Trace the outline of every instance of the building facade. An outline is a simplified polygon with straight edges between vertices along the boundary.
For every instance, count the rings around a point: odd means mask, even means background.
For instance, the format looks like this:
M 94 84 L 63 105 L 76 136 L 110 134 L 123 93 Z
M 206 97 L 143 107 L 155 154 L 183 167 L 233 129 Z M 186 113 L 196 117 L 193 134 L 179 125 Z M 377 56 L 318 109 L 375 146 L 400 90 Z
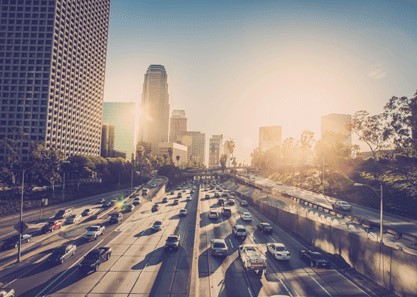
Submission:
M 63 0 L 35 1 L 20 1 L 2 0 L 0 4 L 0 138 L 17 139 L 19 134 L 25 136 L 22 145 L 22 159 L 28 159 L 30 152 L 30 143 L 42 143 L 49 147 L 55 147 L 63 151 L 66 156 L 77 154 L 88 155 L 100 155 L 102 124 L 102 107 L 104 87 L 109 18 L 110 0 L 83 1 Z M 1 150 L 0 158 L 4 158 L 5 151 Z
M 280 126 L 267 126 L 263 127 L 259 127 L 259 147 L 261 151 L 265 151 L 269 149 L 274 147 L 279 146 L 282 144 L 282 127 Z
M 172 142 L 179 142 L 180 140 L 180 135 L 185 132 L 187 131 L 187 119 L 186 115 L 185 110 L 173 110 L 172 113 L 170 120 L 170 128 L 169 141 Z
M 187 161 L 187 155 L 188 155 L 186 146 L 173 142 L 160 142 L 158 146 L 158 155 L 161 156 L 169 156 L 169 150 L 172 149 L 172 160 L 175 166 L 179 167 L 183 167 L 184 165 Z
M 223 135 L 212 135 L 212 136 L 209 140 L 209 161 L 208 165 L 209 167 L 220 166 L 220 157 L 223 153 Z
M 113 157 L 114 155 L 115 147 L 114 149 L 115 135 L 115 129 L 113 125 L 105 124 L 102 125 L 101 147 L 101 156 L 106 158 L 107 157 Z
M 188 131 L 181 134 L 181 144 L 186 146 L 188 150 L 188 153 L 187 160 L 190 161 L 194 162 L 198 164 L 205 164 L 205 134 L 200 132 L 194 131 Z
M 170 110 L 168 89 L 167 74 L 164 66 L 160 65 L 150 65 L 144 77 L 143 91 L 141 103 L 140 104 L 139 141 L 150 143 L 153 153 L 157 154 L 159 142 L 168 142 L 169 120 L 169 110 Z
M 136 141 L 135 136 L 136 126 L 135 128 L 136 118 L 136 104 L 133 102 L 104 102 L 103 107 L 103 122 L 114 126 L 114 149 L 125 154 L 127 159 L 130 160 L 132 159 L 132 153 L 134 159 L 135 149 L 135 145 Z
M 350 146 L 352 145 L 351 134 L 352 134 L 350 124 L 351 126 L 351 115 L 343 114 L 338 114 L 332 113 L 334 114 L 329 114 L 321 117 L 321 136 L 322 140 L 326 132 L 332 132 L 340 134 L 344 136 L 345 138 L 346 145 Z

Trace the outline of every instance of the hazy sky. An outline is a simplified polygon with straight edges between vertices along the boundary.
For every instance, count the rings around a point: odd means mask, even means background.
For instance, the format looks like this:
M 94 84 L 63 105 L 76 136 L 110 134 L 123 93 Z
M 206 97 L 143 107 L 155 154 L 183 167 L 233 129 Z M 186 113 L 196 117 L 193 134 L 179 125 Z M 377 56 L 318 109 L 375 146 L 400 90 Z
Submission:
M 320 138 L 320 116 L 330 113 L 341 113 L 352 114 L 362 109 L 378 114 L 391 96 L 413 96 L 417 88 L 417 0 L 362 0 L 336 1 L 332 0 L 312 1 L 250 0 L 189 1 L 165 0 L 111 0 L 110 24 L 105 91 L 105 101 L 138 101 L 141 97 L 144 74 L 150 64 L 162 64 L 167 69 L 171 109 L 185 109 L 188 117 L 188 130 L 206 132 L 207 143 L 211 134 L 223 134 L 225 139 L 232 138 L 236 141 L 236 154 L 240 160 L 249 163 L 250 153 L 258 144 L 258 127 L 266 125 L 280 125 L 283 129 L 283 137 L 299 138 L 301 131 L 308 129 L 315 132 L 316 138 Z

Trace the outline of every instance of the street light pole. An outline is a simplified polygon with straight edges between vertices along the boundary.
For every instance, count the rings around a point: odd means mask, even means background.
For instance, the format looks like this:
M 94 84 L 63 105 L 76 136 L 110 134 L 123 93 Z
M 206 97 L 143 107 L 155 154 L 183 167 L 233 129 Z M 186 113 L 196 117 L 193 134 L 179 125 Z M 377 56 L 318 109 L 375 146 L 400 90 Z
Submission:
M 22 180 L 20 206 L 20 211 L 19 230 L 19 235 L 18 248 L 17 263 L 20 263 L 21 261 L 21 252 L 22 234 L 23 215 L 23 203 L 24 193 L 24 189 L 25 169 L 23 169 L 22 174 Z
M 131 177 L 130 190 L 130 194 L 134 193 L 133 192 L 133 174 L 134 170 L 132 167 L 131 173 Z

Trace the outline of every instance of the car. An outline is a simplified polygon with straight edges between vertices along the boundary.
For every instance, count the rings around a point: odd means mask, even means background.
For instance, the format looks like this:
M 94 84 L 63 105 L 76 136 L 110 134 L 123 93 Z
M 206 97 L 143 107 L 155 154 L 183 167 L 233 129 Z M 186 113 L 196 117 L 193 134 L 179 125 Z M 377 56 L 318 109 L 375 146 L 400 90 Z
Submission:
M 72 224 L 76 222 L 81 220 L 82 218 L 82 216 L 81 215 L 73 214 L 65 220 L 65 224 Z
M 101 207 L 105 208 L 108 208 L 112 206 L 112 203 L 110 202 L 106 202 L 102 204 L 104 205 Z
M 158 220 L 154 222 L 152 226 L 152 228 L 154 231 L 158 231 L 162 229 L 163 223 L 162 221 Z
M 133 204 L 128 204 L 125 209 L 127 213 L 128 212 L 132 212 L 135 208 L 135 205 Z
M 205 199 L 210 199 L 210 195 L 209 194 L 205 194 Z
M 77 246 L 74 244 L 69 244 L 60 247 L 55 250 L 47 259 L 47 263 L 52 264 L 63 264 L 65 260 L 76 254 Z
M 178 234 L 171 234 L 173 235 L 169 235 L 166 240 L 165 247 L 168 250 L 178 250 L 180 246 L 180 235 Z
M 191 189 L 190 194 L 194 194 L 194 190 L 192 190 Z
M 223 206 L 224 204 L 224 199 L 223 198 L 219 198 L 217 202 L 219 204 L 217 205 Z
M 109 223 L 112 224 L 116 224 L 121 222 L 122 220 L 123 222 L 123 217 L 122 213 L 118 212 L 117 212 L 110 214 L 110 218 Z
M 227 201 L 227 204 L 230 206 L 235 205 L 235 201 L 234 200 L 229 198 Z
M 225 217 L 231 217 L 232 215 L 232 209 L 227 207 L 224 207 L 222 210 L 222 215 Z
M 217 211 L 215 209 L 211 209 L 209 212 L 208 217 L 211 219 L 218 219 L 219 215 Z
M 156 188 L 157 187 L 156 183 L 152 183 L 150 186 L 150 188 Z
M 101 204 L 105 203 L 105 199 L 104 198 L 100 198 L 97 202 L 97 204 Z
M 337 201 L 333 203 L 332 202 L 332 206 L 333 210 L 350 211 L 352 210 L 352 205 L 345 201 Z
M 275 259 L 280 260 L 290 260 L 291 256 L 289 251 L 288 251 L 283 243 L 267 243 L 267 249 L 268 251 Z
M 247 230 L 246 230 L 245 226 L 241 225 L 234 225 L 232 229 L 233 234 L 235 237 L 239 237 L 246 238 L 247 234 Z
M 53 220 L 44 225 L 41 229 L 42 232 L 44 233 L 51 232 L 55 230 L 59 229 L 64 225 L 64 221 L 57 220 Z
M 186 200 L 187 202 L 192 201 L 192 200 L 191 196 L 187 196 Z
M 228 254 L 228 248 L 226 243 L 224 239 L 211 239 L 211 254 L 214 256 L 227 256 Z
M 216 192 L 215 194 L 214 192 L 214 198 L 220 198 L 220 194 Z
M 173 201 L 173 205 L 178 205 L 179 204 L 179 200 L 178 199 L 174 199 Z
M 151 209 L 151 212 L 155 212 L 159 210 L 159 205 L 158 204 L 154 204 Z
M 330 263 L 320 252 L 308 250 L 301 250 L 300 253 L 300 257 L 305 261 L 310 264 L 311 267 L 324 268 L 329 268 L 331 267 Z
M 110 202 L 111 202 L 112 205 L 114 205 L 120 200 L 117 198 L 112 198 Z
M 182 198 L 182 193 L 180 191 L 177 195 L 177 198 Z
M 81 214 L 81 216 L 88 216 L 92 214 L 94 212 L 90 209 L 85 209 Z
M 146 196 L 148 193 L 148 189 L 147 188 L 143 188 L 142 191 L 142 196 Z
M 264 222 L 262 222 L 258 224 L 257 227 L 258 230 L 265 234 L 272 234 L 273 232 L 272 226 L 268 223 Z
M 66 208 L 68 209 L 62 209 L 57 212 L 55 216 L 55 219 L 65 219 L 71 215 L 72 213 L 72 209 L 70 208 Z
M 179 216 L 182 217 L 186 216 L 188 212 L 187 209 L 181 209 L 179 212 Z
M 278 181 L 277 180 L 276 185 L 282 185 L 284 184 L 280 181 Z
M 168 203 L 168 197 L 164 197 L 162 200 L 162 203 Z
M 247 221 L 252 221 L 252 215 L 248 212 L 243 212 L 241 215 L 242 220 Z
M 17 296 L 15 294 L 15 290 L 13 288 L 3 287 L 1 288 L 0 289 L 0 297 L 13 297 Z
M 242 199 L 240 202 L 240 205 L 246 207 L 244 206 L 248 206 L 248 202 L 247 201 Z
M 171 190 L 170 195 L 175 195 L 175 193 L 176 192 L 172 191 Z
M 141 198 L 138 197 L 134 198 L 133 202 L 131 203 L 136 206 L 140 204 L 140 199 Z
M 83 259 L 80 263 L 79 266 L 82 272 L 87 273 L 91 270 L 96 271 L 98 270 L 100 264 L 110 259 L 112 252 L 112 248 L 110 247 L 100 247 L 89 252 Z
M 19 234 L 16 234 L 8 239 L 2 244 L 1 248 L 2 250 L 6 250 L 14 248 L 17 248 L 19 244 Z M 32 235 L 30 234 L 22 234 L 21 243 L 24 244 L 30 242 L 31 238 L 32 240 Z

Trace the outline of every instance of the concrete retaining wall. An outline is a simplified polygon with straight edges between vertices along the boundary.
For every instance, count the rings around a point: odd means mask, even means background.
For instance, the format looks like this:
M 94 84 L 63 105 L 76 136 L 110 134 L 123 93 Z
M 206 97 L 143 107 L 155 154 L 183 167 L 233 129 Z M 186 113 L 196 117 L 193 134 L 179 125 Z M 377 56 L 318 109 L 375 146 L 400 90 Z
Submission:
M 417 296 L 417 256 L 411 253 L 408 253 L 403 250 L 386 246 L 360 235 L 314 221 L 296 214 L 290 213 L 275 207 L 259 200 L 254 200 L 246 195 L 245 199 L 275 223 L 297 234 L 306 241 L 328 253 L 341 256 L 347 263 L 363 274 L 373 279 L 385 287 L 393 291 L 401 296 Z

